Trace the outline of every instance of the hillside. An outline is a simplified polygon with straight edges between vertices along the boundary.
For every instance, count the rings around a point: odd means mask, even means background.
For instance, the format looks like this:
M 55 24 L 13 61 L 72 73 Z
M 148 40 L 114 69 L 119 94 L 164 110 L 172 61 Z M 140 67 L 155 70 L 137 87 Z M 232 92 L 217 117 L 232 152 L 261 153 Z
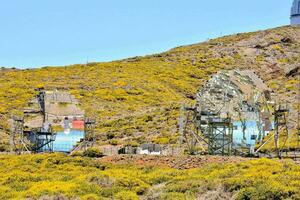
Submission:
M 152 141 L 159 143 L 176 143 L 178 135 L 177 119 L 181 102 L 193 103 L 197 90 L 215 73 L 221 69 L 252 69 L 257 72 L 266 83 L 278 93 L 280 101 L 290 103 L 292 109 L 292 114 L 289 119 L 291 127 L 295 125 L 296 119 L 296 106 L 295 102 L 298 79 L 294 76 L 300 65 L 300 28 L 287 26 L 268 30 L 234 35 L 211 40 L 203 43 L 175 48 L 165 53 L 142 57 L 138 57 L 106 63 L 90 63 L 86 65 L 76 65 L 61 67 L 47 67 L 39 69 L 21 70 L 0 70 L 0 129 L 2 133 L 0 150 L 7 148 L 8 139 L 5 133 L 9 130 L 7 122 L 11 115 L 19 113 L 29 99 L 34 96 L 36 88 L 68 90 L 79 99 L 82 107 L 88 115 L 97 119 L 98 123 L 97 127 L 98 143 L 140 143 Z

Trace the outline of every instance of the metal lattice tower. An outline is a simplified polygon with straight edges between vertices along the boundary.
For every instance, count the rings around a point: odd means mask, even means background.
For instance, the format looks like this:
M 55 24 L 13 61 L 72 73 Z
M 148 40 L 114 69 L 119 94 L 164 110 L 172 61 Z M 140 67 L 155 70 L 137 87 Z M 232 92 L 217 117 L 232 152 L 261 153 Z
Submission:
M 289 114 L 289 110 L 288 108 L 281 105 L 276 106 L 276 103 L 273 107 L 274 126 L 274 130 L 273 134 L 269 136 L 267 140 L 262 143 L 256 150 L 255 153 L 259 153 L 262 148 L 266 145 L 273 141 L 274 141 L 275 150 L 270 152 L 270 156 L 275 153 L 275 157 L 281 158 L 282 156 L 283 151 L 289 151 L 289 146 L 288 148 L 290 136 L 289 131 L 287 118 L 288 119 Z M 274 140 L 271 139 L 275 138 L 274 139 Z
M 90 118 L 86 118 L 85 121 L 84 131 L 85 135 L 84 140 L 85 148 L 90 147 L 88 146 L 93 146 L 96 141 L 95 134 L 95 126 L 96 122 L 95 120 Z
M 32 131 L 31 133 L 35 139 L 34 140 L 34 144 L 32 148 L 32 151 L 37 152 L 35 153 L 42 152 L 46 152 L 44 151 L 53 152 L 53 142 L 55 141 L 56 137 L 56 133 L 53 132 L 52 129 L 47 130 L 49 131 Z
M 233 131 L 234 127 L 230 117 L 225 118 L 220 118 L 216 113 L 205 111 L 201 111 L 197 110 L 197 107 L 182 106 L 181 111 L 180 124 L 179 128 L 180 128 L 181 135 L 180 142 L 181 144 L 185 143 L 186 144 L 190 154 L 195 154 L 199 153 L 198 151 L 212 155 L 218 155 L 227 156 L 231 155 L 236 152 L 233 146 Z
M 24 135 L 23 128 L 24 123 L 24 119 L 23 118 L 14 116 L 12 120 L 12 126 L 10 136 L 10 140 L 11 152 L 15 152 L 19 154 L 24 151 L 29 151 L 29 146 Z
M 287 117 L 289 113 L 289 110 L 286 108 L 282 108 L 282 106 L 279 106 L 278 109 L 276 109 L 274 113 L 275 129 L 275 133 L 274 138 L 276 153 L 278 158 L 281 158 L 282 150 L 283 149 L 285 149 L 289 138 L 289 132 L 287 124 Z M 280 142 L 282 138 L 283 140 L 282 146 Z
M 232 123 L 230 118 L 226 118 L 228 119 L 213 119 L 209 120 L 207 133 L 205 134 L 208 140 L 208 153 L 211 155 L 215 155 L 230 156 L 233 152 L 233 123 Z
M 181 111 L 179 123 L 180 135 L 181 133 L 180 139 L 180 143 L 181 145 L 185 143 L 187 146 L 190 155 L 191 154 L 195 154 L 197 151 L 197 144 L 199 145 L 202 151 L 206 151 L 203 145 L 207 145 L 207 141 L 200 135 L 199 129 L 197 121 L 197 112 L 195 107 L 193 107 L 182 105 L 181 107 Z
M 24 122 L 23 118 L 18 117 L 14 117 L 13 120 L 12 130 L 10 136 L 10 141 L 11 151 L 13 151 L 19 154 L 23 152 L 28 152 L 32 151 L 38 153 L 36 152 L 47 151 L 52 152 L 53 150 L 53 141 L 55 141 L 55 138 L 56 134 L 52 132 L 52 130 L 51 129 L 47 131 L 42 131 L 41 129 L 35 130 L 29 131 L 31 132 L 25 131 L 24 130 Z

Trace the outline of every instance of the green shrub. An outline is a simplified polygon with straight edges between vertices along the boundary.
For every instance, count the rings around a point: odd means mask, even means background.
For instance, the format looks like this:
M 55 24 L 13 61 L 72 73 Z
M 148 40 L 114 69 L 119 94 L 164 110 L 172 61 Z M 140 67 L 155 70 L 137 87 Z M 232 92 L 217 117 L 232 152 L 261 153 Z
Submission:
M 130 165 L 119 165 L 107 164 L 105 168 L 101 168 L 102 163 L 97 160 L 84 157 L 70 157 L 63 154 L 44 154 L 42 155 L 23 155 L 19 156 L 5 155 L 0 155 L 0 199 L 38 199 L 43 196 L 48 196 L 50 197 L 58 195 L 68 198 L 89 199 L 122 199 L 127 200 L 136 199 L 153 194 L 161 199 L 184 199 L 188 200 L 205 193 L 209 191 L 216 191 L 220 188 L 231 194 L 236 194 L 236 199 L 299 199 L 300 193 L 300 167 L 292 162 L 263 159 L 256 159 L 238 163 L 224 164 L 208 164 L 196 169 L 180 170 L 156 166 L 157 167 L 137 167 Z
M 80 199 L 85 200 L 102 200 L 102 198 L 97 195 L 93 194 L 87 194 L 89 195 L 85 195 Z
M 139 199 L 136 193 L 129 191 L 122 191 L 120 192 L 115 195 L 115 199 L 118 200 L 137 200 Z
M 101 157 L 103 156 L 103 152 L 100 150 L 96 148 L 89 148 L 83 152 L 83 156 L 94 158 L 97 157 Z
M 71 155 L 71 156 L 75 157 L 79 156 L 79 157 L 83 156 L 83 153 L 85 152 L 81 151 L 74 151 L 76 152 L 72 152 Z
M 110 133 L 110 132 L 106 134 L 108 140 L 110 140 L 114 138 L 115 138 L 115 133 Z
M 3 152 L 7 150 L 8 149 L 6 145 L 2 144 L 0 144 L 0 152 Z
M 167 193 L 162 195 L 162 199 L 165 200 L 186 200 L 186 198 L 184 194 L 180 193 L 173 192 L 171 193 Z
M 119 141 L 115 139 L 111 140 L 110 139 L 109 143 L 114 146 L 117 146 L 119 143 Z

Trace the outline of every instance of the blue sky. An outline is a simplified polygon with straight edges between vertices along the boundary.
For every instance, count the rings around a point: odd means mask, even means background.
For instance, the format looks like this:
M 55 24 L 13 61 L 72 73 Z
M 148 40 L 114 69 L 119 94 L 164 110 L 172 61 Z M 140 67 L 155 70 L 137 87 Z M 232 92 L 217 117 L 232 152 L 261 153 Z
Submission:
M 289 16 L 292 0 L 254 0 L 248 1 L 238 0 L 153 0 L 21 0 L 7 0 L 0 3 L 0 66 L 21 68 L 64 65 L 97 61 L 108 61 L 140 55 L 144 55 L 161 52 L 177 46 L 195 43 L 220 36 L 234 33 L 260 30 L 289 24 Z

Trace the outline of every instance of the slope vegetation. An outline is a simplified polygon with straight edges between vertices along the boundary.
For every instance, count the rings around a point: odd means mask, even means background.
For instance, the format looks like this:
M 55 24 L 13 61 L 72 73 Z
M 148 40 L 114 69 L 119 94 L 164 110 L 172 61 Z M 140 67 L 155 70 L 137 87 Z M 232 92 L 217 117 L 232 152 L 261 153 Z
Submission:
M 271 160 L 264 159 L 245 161 L 234 163 L 205 164 L 199 168 L 180 170 L 168 167 L 138 167 L 134 165 L 123 164 L 119 165 L 104 164 L 96 160 L 79 157 L 71 157 L 60 154 L 42 154 L 38 155 L 6 156 L 0 156 L 0 199 L 66 199 L 99 200 L 105 199 L 126 200 L 151 199 L 174 200 L 201 199 L 205 200 L 222 199 L 259 199 L 263 200 L 274 199 L 300 199 L 300 167 L 292 162 Z
M 297 68 L 300 62 L 300 28 L 286 26 L 264 31 L 233 35 L 211 40 L 203 43 L 175 48 L 165 53 L 142 57 L 138 57 L 106 63 L 90 63 L 86 65 L 77 65 L 62 67 L 47 67 L 39 69 L 19 70 L 0 70 L 0 128 L 3 133 L 9 130 L 7 120 L 11 115 L 20 114 L 21 109 L 31 97 L 35 95 L 35 88 L 68 90 L 79 99 L 82 107 L 91 116 L 98 120 L 97 131 L 99 145 L 103 141 L 113 144 L 123 143 L 139 143 L 153 141 L 157 143 L 176 143 L 178 134 L 177 120 L 181 102 L 193 103 L 197 90 L 215 73 L 221 69 L 252 69 L 263 78 L 266 83 L 278 93 L 279 101 L 289 103 L 293 109 L 290 119 L 291 127 L 296 123 L 296 108 L 295 99 L 297 88 Z M 7 140 L 2 141 L 1 149 L 6 148 Z

